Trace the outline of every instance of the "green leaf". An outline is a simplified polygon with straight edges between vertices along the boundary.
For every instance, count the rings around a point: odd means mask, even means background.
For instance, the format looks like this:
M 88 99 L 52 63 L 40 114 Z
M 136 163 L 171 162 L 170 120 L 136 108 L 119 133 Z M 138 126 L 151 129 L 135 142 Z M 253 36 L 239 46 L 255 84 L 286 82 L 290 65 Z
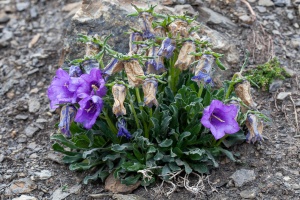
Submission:
M 203 104 L 205 107 L 210 105 L 212 99 L 210 91 L 206 90 L 206 92 L 203 100 Z
M 191 133 L 189 132 L 184 132 L 180 134 L 179 139 L 177 145 L 177 147 L 181 148 L 180 147 L 182 146 L 184 138 L 185 138 L 191 135 Z
M 223 153 L 231 160 L 235 162 L 236 162 L 236 160 L 231 152 L 220 147 L 217 149 L 219 150 Z
M 163 154 L 158 151 L 156 155 L 154 156 L 154 160 L 159 161 L 157 160 L 161 160 L 164 156 Z
M 86 151 L 83 152 L 82 156 L 84 159 L 89 155 L 96 151 L 100 150 L 102 148 L 96 148 Z
M 56 152 L 60 152 L 66 155 L 73 156 L 79 154 L 80 154 L 82 153 L 72 152 L 64 150 L 64 148 L 57 143 L 56 143 L 52 145 L 53 150 L 58 151 Z
M 74 170 L 86 170 L 91 168 L 97 165 L 103 164 L 103 161 L 96 161 L 92 163 L 90 163 L 85 160 L 83 162 L 79 163 L 74 163 L 69 166 L 69 169 L 73 171 Z
M 133 152 L 136 158 L 141 162 L 144 160 L 144 155 L 137 149 L 139 148 L 134 147 L 138 145 L 133 145 Z
M 108 170 L 104 170 L 103 171 L 104 167 L 101 167 L 95 174 L 86 176 L 83 181 L 84 184 L 88 184 L 90 181 L 94 181 L 98 179 L 99 177 L 103 183 L 105 179 L 109 174 Z
M 170 168 L 167 166 L 169 165 L 165 165 L 162 169 L 161 175 L 163 178 L 164 179 L 169 179 L 169 175 L 171 172 Z
M 234 145 L 239 144 L 245 141 L 246 139 L 246 138 L 243 131 L 241 130 L 237 132 L 238 133 L 228 135 L 228 136 L 224 141 L 223 139 L 223 144 L 228 148 Z
M 102 158 L 103 161 L 108 161 L 106 160 L 114 161 L 119 158 L 120 158 L 120 154 L 118 153 L 116 154 L 109 154 Z
M 171 150 L 179 157 L 180 157 L 184 154 L 183 153 L 180 148 L 176 147 L 175 148 Z
M 125 143 L 121 145 L 119 144 L 114 144 L 111 146 L 111 150 L 113 151 L 122 153 L 123 152 L 126 150 L 132 150 L 133 148 L 131 143 Z
M 63 160 L 64 163 L 68 164 L 80 161 L 83 159 L 82 156 L 82 154 L 76 154 L 78 155 L 70 156 L 64 156 L 62 160 Z
M 201 174 L 205 174 L 209 173 L 209 170 L 206 164 L 200 163 L 195 164 L 197 163 L 190 163 L 190 165 L 192 168 L 192 169 Z
M 187 162 L 183 161 L 179 159 L 175 159 L 177 160 L 175 162 L 178 164 L 176 165 L 182 166 L 182 164 L 185 168 L 185 172 L 188 174 L 190 174 L 192 171 L 192 169 Z
M 170 147 L 172 145 L 173 141 L 172 139 L 166 139 L 160 143 L 159 146 L 162 147 Z
M 202 149 L 196 148 L 194 148 L 187 152 L 184 152 L 184 154 L 189 156 L 190 159 L 195 160 L 199 160 L 204 156 L 206 151 Z
M 182 170 L 181 169 L 175 162 L 171 162 L 169 163 L 168 164 L 169 168 L 174 172 Z
M 208 159 L 212 161 L 214 167 L 219 167 L 219 165 L 214 158 L 211 153 L 207 150 L 206 149 L 206 154 L 208 158 Z
M 131 185 L 136 184 L 139 180 L 141 176 L 141 174 L 139 174 L 135 176 L 129 176 L 124 179 L 121 179 L 121 183 L 127 185 Z
M 161 133 L 166 133 L 169 127 L 170 122 L 172 118 L 171 116 L 166 116 L 168 117 L 164 117 L 161 124 Z
M 64 145 L 72 149 L 81 149 L 79 148 L 72 142 L 66 139 L 64 135 L 60 134 L 56 134 L 52 136 L 51 135 L 50 139 L 58 141 Z
M 150 146 L 147 152 L 147 154 L 155 153 L 156 152 L 156 148 L 154 146 Z
M 133 163 L 131 162 L 126 162 L 122 164 L 122 167 L 127 170 L 130 171 L 137 172 L 137 171 L 142 169 L 146 166 L 138 162 Z

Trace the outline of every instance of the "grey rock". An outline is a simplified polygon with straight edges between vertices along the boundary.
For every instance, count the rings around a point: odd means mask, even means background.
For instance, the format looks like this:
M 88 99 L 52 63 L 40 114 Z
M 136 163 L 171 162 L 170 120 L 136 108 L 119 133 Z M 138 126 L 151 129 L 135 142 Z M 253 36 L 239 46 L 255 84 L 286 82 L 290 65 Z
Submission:
M 38 123 L 44 123 L 48 122 L 48 120 L 41 118 L 39 118 L 35 121 Z
M 62 164 L 64 163 L 62 160 L 63 157 L 62 154 L 59 154 L 50 152 L 50 154 L 49 152 L 46 158 L 47 159 L 48 159 L 57 163 Z
M 112 197 L 113 199 L 118 200 L 146 200 L 146 199 L 140 196 L 133 194 L 124 195 L 120 194 L 114 194 Z
M 19 119 L 24 120 L 28 119 L 28 115 L 27 115 L 20 114 L 16 116 L 15 119 Z
M 29 193 L 38 187 L 37 186 L 30 178 L 21 178 L 23 179 L 15 180 L 13 181 L 8 188 L 5 189 L 5 196 L 7 196 L 19 194 L 24 194 Z
M 14 200 L 37 200 L 37 198 L 30 196 L 26 195 L 22 195 L 19 197 L 11 199 Z
M 295 77 L 297 74 L 294 70 L 291 69 L 286 66 L 283 67 L 283 68 L 287 74 L 291 77 Z
M 47 170 L 43 170 L 40 172 L 35 172 L 34 174 L 36 175 L 38 179 L 43 180 L 49 179 L 52 175 L 51 171 Z
M 36 98 L 30 98 L 28 102 L 29 110 L 29 112 L 34 113 L 38 112 L 40 108 L 40 103 L 38 99 Z
M 199 7 L 200 19 L 205 19 L 206 23 L 209 24 L 217 25 L 221 26 L 225 28 L 234 28 L 238 26 L 234 23 L 228 18 L 214 11 L 209 8 L 205 7 L 201 7 L 200 9 Z
M 243 190 L 240 194 L 241 197 L 247 199 L 252 199 L 256 198 L 256 190 L 252 189 L 254 190 Z
M 254 170 L 240 169 L 241 170 L 237 170 L 230 178 L 233 180 L 236 187 L 240 187 L 244 185 L 245 183 L 255 180 L 256 176 L 255 175 Z
M 0 90 L 0 96 L 1 96 L 8 92 L 17 82 L 16 80 L 12 78 L 13 79 L 9 79 L 9 80 L 4 82 L 4 84 L 3 84 L 1 89 Z
M 274 5 L 278 7 L 285 7 L 287 4 L 286 0 L 272 0 L 274 1 Z
M 14 36 L 13 32 L 10 31 L 6 29 L 5 28 L 2 32 L 2 36 L 0 40 L 0 48 L 1 46 L 4 47 L 8 45 L 8 41 L 10 41 L 13 37 Z
M 34 137 L 33 136 L 39 129 L 39 128 L 31 126 L 27 126 L 29 127 L 26 127 L 25 132 L 26 136 L 32 138 L 30 137 Z
M 239 17 L 240 21 L 247 24 L 251 24 L 252 22 L 252 20 L 250 16 L 246 15 L 243 15 Z
M 30 2 L 18 2 L 17 4 L 16 2 L 16 7 L 17 11 L 23 11 L 27 9 L 30 5 Z
M 277 99 L 280 100 L 284 100 L 287 96 L 291 95 L 291 92 L 281 92 L 277 95 Z
M 31 9 L 30 7 L 30 14 L 31 18 L 37 18 L 38 14 L 36 7 L 32 7 Z
M 300 37 L 296 37 L 298 38 L 292 38 L 291 41 L 291 46 L 296 49 L 300 49 Z
M 269 92 L 275 92 L 282 86 L 283 82 L 282 80 L 275 80 L 270 84 L 269 88 Z
M 267 11 L 266 7 L 262 6 L 256 6 L 257 10 L 261 13 L 263 13 Z
M 295 106 L 300 107 L 300 100 L 299 100 L 295 102 Z
M 270 0 L 259 0 L 258 5 L 261 6 L 274 6 L 274 3 Z
M 1 13 L 0 16 L 0 24 L 5 23 L 7 23 L 10 19 L 11 18 L 7 15 L 3 13 Z
M 179 15 L 183 15 L 185 13 L 189 14 L 187 15 L 195 16 L 197 14 L 193 7 L 191 5 L 187 4 L 183 5 L 177 5 L 173 8 L 175 8 L 175 12 L 179 14 Z
M 82 185 L 75 185 L 65 191 L 62 191 L 62 188 L 59 188 L 55 190 L 50 198 L 53 200 L 62 200 L 66 198 L 68 196 L 73 193 L 78 194 L 80 192 L 81 186 Z
M 3 154 L 0 154 L 0 163 L 3 162 L 3 161 L 5 157 Z

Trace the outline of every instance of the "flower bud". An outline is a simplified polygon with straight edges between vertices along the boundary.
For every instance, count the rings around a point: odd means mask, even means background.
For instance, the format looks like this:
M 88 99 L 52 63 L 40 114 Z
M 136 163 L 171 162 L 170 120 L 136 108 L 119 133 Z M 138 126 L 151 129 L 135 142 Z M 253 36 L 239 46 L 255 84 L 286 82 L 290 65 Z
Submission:
M 117 117 L 121 115 L 126 115 L 126 110 L 123 104 L 126 96 L 126 87 L 124 85 L 120 84 L 115 84 L 112 88 L 112 93 L 114 98 L 113 111 L 113 112 Z
M 195 56 L 193 55 L 189 55 L 189 53 L 194 52 L 196 51 L 196 47 L 194 43 L 190 41 L 188 41 L 184 43 L 179 53 L 178 58 L 175 64 L 175 67 L 179 68 L 180 70 L 184 70 L 188 69 L 189 65 L 193 62 L 194 62 Z
M 71 105 L 64 105 L 61 110 L 60 118 L 60 122 L 58 126 L 63 134 L 64 134 L 68 137 L 72 136 L 71 135 L 70 128 L 70 124 L 73 122 L 77 111 L 75 107 Z
M 133 43 L 137 41 L 142 41 L 143 39 L 141 33 L 135 32 L 134 32 L 130 34 L 129 50 L 129 52 L 131 52 L 135 54 L 137 53 L 139 49 L 139 45 Z
M 260 120 L 253 114 L 248 114 L 246 122 L 246 125 L 248 129 L 248 134 L 246 136 L 246 142 L 251 143 L 253 143 L 254 144 L 257 140 L 258 142 L 263 141 L 262 135 L 263 129 L 263 124 L 262 120 Z
M 70 77 L 80 77 L 83 73 L 79 66 L 71 65 L 69 69 L 69 73 Z
M 146 78 L 144 84 L 143 83 L 144 100 L 144 104 L 149 107 L 152 107 L 153 105 L 158 106 L 158 102 L 156 98 L 156 95 L 158 83 L 156 79 L 154 78 Z
M 142 68 L 137 60 L 130 60 L 126 62 L 124 62 L 124 66 L 127 76 L 129 84 L 129 85 L 134 86 L 134 87 L 139 85 L 143 83 L 143 79 L 142 79 L 136 76 L 144 76 L 144 73 Z
M 154 31 L 152 27 L 153 16 L 150 13 L 146 12 L 142 12 L 139 16 L 139 20 L 140 26 L 143 32 L 143 38 L 146 39 L 150 39 L 155 37 L 153 33 L 154 33 Z
M 168 29 L 170 33 L 171 31 L 172 37 L 181 37 L 179 38 L 184 37 L 182 38 L 188 37 L 188 33 L 187 29 L 188 23 L 186 21 L 180 20 L 176 20 L 174 21 L 168 25 Z
M 250 88 L 250 82 L 246 80 L 244 80 L 240 83 L 237 83 L 235 86 L 235 92 L 238 97 L 242 100 L 244 104 L 252 108 L 256 107 L 255 106 L 255 104 L 251 95 Z M 238 76 L 238 77 L 243 78 L 239 73 Z
M 118 128 L 118 132 L 117 136 L 120 137 L 127 137 L 125 138 L 130 139 L 132 137 L 131 133 L 127 130 L 126 126 L 126 122 L 125 119 L 122 119 L 118 120 L 117 126 Z
M 93 68 L 98 68 L 99 70 L 99 64 L 97 60 L 87 60 L 83 62 L 82 61 L 81 65 L 84 70 L 88 75 Z
M 212 83 L 212 79 L 210 75 L 210 74 L 214 60 L 214 58 L 212 55 L 208 55 L 204 54 L 200 59 L 194 70 L 194 72 L 195 76 L 190 80 L 197 82 L 204 81 L 204 83 L 209 84 L 214 84 Z
M 147 68 L 146 74 L 162 74 L 164 71 L 163 57 L 159 56 L 156 55 L 159 49 L 159 47 L 156 47 L 154 46 L 149 50 L 148 55 L 150 57 L 154 57 L 153 59 L 149 59 L 145 64 Z

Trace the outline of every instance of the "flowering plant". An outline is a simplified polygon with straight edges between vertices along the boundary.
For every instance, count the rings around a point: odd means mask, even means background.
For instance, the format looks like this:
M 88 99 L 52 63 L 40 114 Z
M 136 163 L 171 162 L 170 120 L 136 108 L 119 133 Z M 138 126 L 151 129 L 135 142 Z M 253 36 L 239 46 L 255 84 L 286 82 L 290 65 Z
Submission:
M 157 177 L 166 180 L 172 179 L 171 174 L 183 171 L 188 174 L 194 171 L 202 174 L 207 173 L 211 167 L 219 167 L 216 158 L 224 154 L 235 162 L 233 154 L 226 148 L 243 141 L 254 143 L 262 140 L 262 115 L 256 109 L 250 93 L 250 83 L 238 71 L 230 81 L 225 81 L 223 87 L 215 88 L 212 73 L 215 64 L 222 70 L 226 69 L 220 60 L 222 54 L 211 51 L 211 45 L 207 39 L 199 36 L 193 23 L 194 19 L 187 16 L 166 16 L 155 13 L 153 5 L 148 9 L 134 8 L 138 11 L 131 16 L 137 16 L 140 23 L 139 29 L 134 29 L 130 34 L 129 53 L 125 55 L 115 51 L 107 43 L 110 36 L 101 39 L 97 36 L 80 35 L 79 40 L 87 44 L 86 55 L 83 59 L 77 59 L 70 62 L 66 68 L 57 70 L 56 74 L 48 90 L 48 95 L 51 109 L 61 108 L 61 116 L 59 126 L 60 134 L 55 134 L 50 138 L 54 140 L 53 149 L 64 154 L 63 162 L 70 164 L 70 170 L 89 170 L 94 173 L 84 178 L 84 183 L 99 178 L 103 180 L 111 173 L 125 184 L 134 184 L 140 181 L 142 185 L 148 185 L 154 182 Z M 111 61 L 105 65 L 105 57 L 112 57 Z M 248 130 L 245 137 L 243 130 L 246 126 Z

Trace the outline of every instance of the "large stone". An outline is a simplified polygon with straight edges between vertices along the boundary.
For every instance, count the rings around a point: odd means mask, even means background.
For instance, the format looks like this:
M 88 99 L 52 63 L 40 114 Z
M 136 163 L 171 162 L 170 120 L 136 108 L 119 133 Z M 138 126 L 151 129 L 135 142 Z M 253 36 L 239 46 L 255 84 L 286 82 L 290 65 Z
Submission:
M 243 190 L 240 194 L 241 197 L 245 199 L 254 199 L 256 196 L 256 190 Z
M 258 5 L 263 6 L 274 6 L 274 3 L 270 0 L 259 0 Z
M 244 185 L 245 183 L 255 180 L 256 176 L 255 175 L 254 170 L 240 169 L 242 170 L 237 170 L 230 178 L 233 180 L 236 187 L 240 187 Z
M 6 196 L 9 196 L 13 194 L 24 194 L 29 193 L 33 190 L 37 188 L 37 185 L 29 178 L 21 178 L 23 179 L 16 180 L 12 182 L 8 188 L 6 188 L 5 193 Z
M 30 196 L 26 195 L 22 195 L 19 197 L 11 199 L 14 200 L 37 200 L 37 198 Z
M 208 24 L 218 25 L 223 27 L 226 28 L 235 28 L 238 26 L 234 23 L 228 18 L 214 11 L 209 8 L 205 7 L 201 7 L 199 8 L 199 12 L 200 16 L 199 19 L 203 19 L 203 21 L 204 21 Z

